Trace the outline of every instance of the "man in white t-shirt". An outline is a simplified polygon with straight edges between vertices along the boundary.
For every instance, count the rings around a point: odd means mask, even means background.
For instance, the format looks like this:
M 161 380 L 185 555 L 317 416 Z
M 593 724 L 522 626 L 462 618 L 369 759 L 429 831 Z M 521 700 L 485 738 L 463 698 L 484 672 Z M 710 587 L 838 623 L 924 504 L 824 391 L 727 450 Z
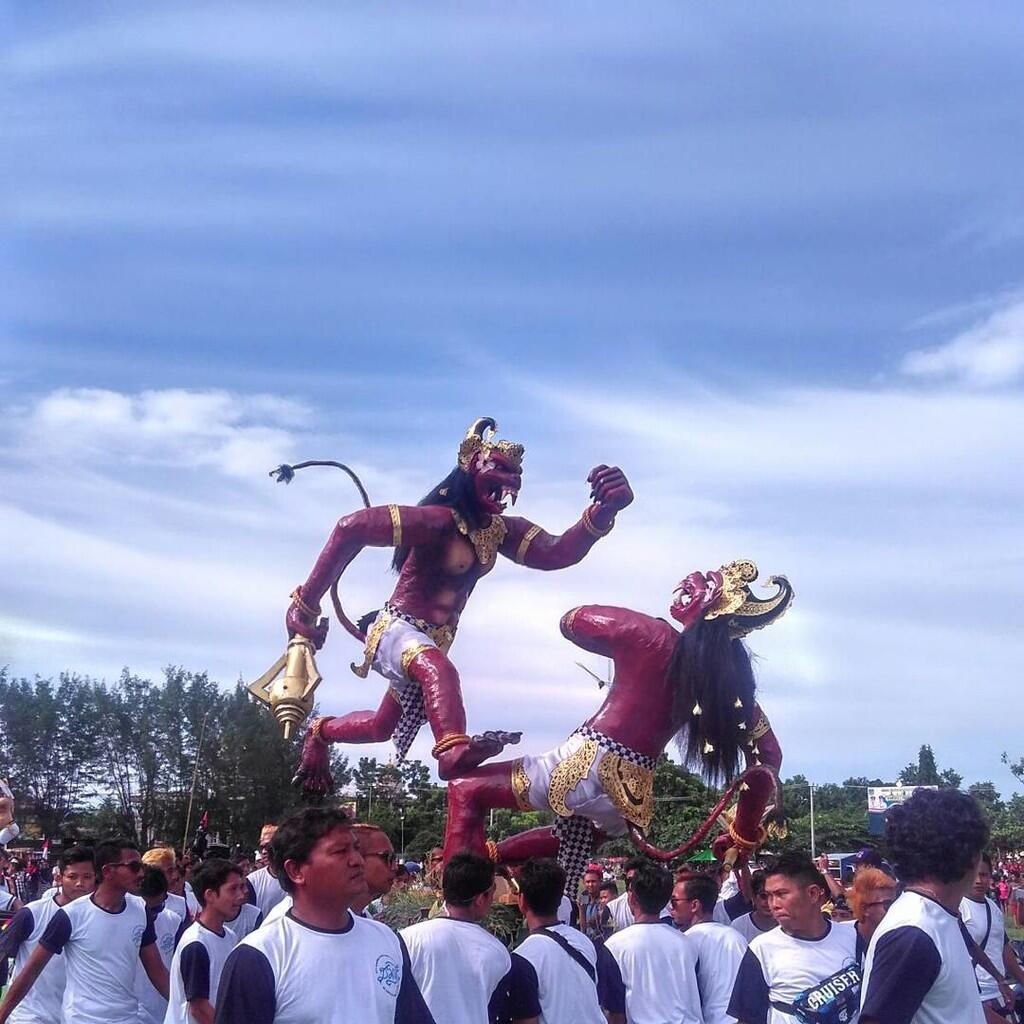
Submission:
M 693 948 L 696 961 L 696 971 L 704 1024 L 736 1024 L 727 1011 L 739 968 L 748 944 L 734 928 L 714 920 L 714 912 L 719 893 L 717 883 L 709 876 L 700 872 L 677 877 L 671 900 L 673 922 Z
M 193 873 L 193 887 L 200 905 L 200 911 L 195 921 L 186 929 L 174 954 L 170 972 L 170 994 L 164 1024 L 213 1024 L 219 981 L 227 957 L 239 940 L 226 921 L 238 917 L 238 912 L 246 903 L 247 893 L 241 871 L 227 860 L 210 857 Z
M 159 868 L 164 874 L 167 885 L 166 907 L 179 916 L 186 923 L 191 920 L 192 915 L 185 896 L 185 882 L 175 850 L 170 847 L 163 846 L 151 848 L 144 853 L 142 859 L 144 865 Z
M 624 867 L 625 891 L 608 902 L 607 907 L 614 930 L 618 931 L 630 926 L 634 923 L 633 913 L 630 908 L 629 897 L 629 888 L 631 880 L 639 866 L 648 863 L 647 858 L 638 856 L 627 860 Z M 661 920 L 670 920 L 670 905 L 665 905 L 660 914 Z
M 0 1024 L 4 1023 L 55 954 L 64 954 L 67 974 L 62 1009 L 63 1024 L 137 1024 L 138 1001 L 134 993 L 136 960 L 141 959 L 147 974 L 157 991 L 166 999 L 168 976 L 155 944 L 155 932 L 148 919 L 145 902 L 133 893 L 141 882 L 143 867 L 138 847 L 126 840 L 108 840 L 97 845 L 94 856 L 99 884 L 92 896 L 74 901 L 54 913 L 36 948 L 0 1006 Z
M 408 949 L 412 972 L 434 1019 L 445 1024 L 481 1024 L 495 1017 L 535 1023 L 539 1010 L 535 1002 L 531 1003 L 520 972 L 513 970 L 513 956 L 500 941 L 484 929 L 480 923 L 490 911 L 495 891 L 494 863 L 471 852 L 452 856 L 445 866 L 442 878 L 442 891 L 447 914 L 400 929 L 400 934 Z
M 95 887 L 95 871 L 91 851 L 83 847 L 75 846 L 62 850 L 59 863 L 58 887 L 47 891 L 42 898 L 28 904 L 16 913 L 0 936 L 0 961 L 12 956 L 15 961 L 15 977 L 23 970 L 55 912 L 78 898 L 91 894 Z M 66 975 L 64 957 L 57 957 L 50 960 L 35 983 L 10 1016 L 11 1024 L 52 1024 L 60 1020 Z
M 765 874 L 764 870 L 757 870 L 751 876 L 750 884 L 753 908 L 750 912 L 735 918 L 730 922 L 732 927 L 739 932 L 748 944 L 758 935 L 778 927 L 778 923 L 770 913 L 767 897 L 765 893 Z
M 995 977 L 987 967 L 977 964 L 975 970 L 982 1002 L 993 1013 L 1005 1017 L 1006 1006 L 1013 1007 L 1014 995 L 1005 981 L 1010 978 L 1024 984 L 1024 974 L 1006 935 L 1004 916 L 998 905 L 987 896 L 992 880 L 992 864 L 988 854 L 983 854 L 970 892 L 960 903 L 959 914 L 969 934 L 999 977 Z
M 753 938 L 742 960 L 727 1012 L 741 1024 L 791 1024 L 804 1018 L 824 1024 L 855 1024 L 858 1016 L 861 976 L 857 963 L 857 937 L 854 923 L 832 923 L 820 911 L 829 889 L 817 868 L 804 853 L 784 854 L 766 873 L 765 889 L 771 910 L 780 927 Z
M 307 808 L 286 820 L 275 835 L 268 854 L 284 889 L 293 896 L 293 909 L 272 923 L 252 931 L 229 955 L 220 979 L 215 1018 L 216 1024 L 348 1024 L 433 1024 L 410 968 L 408 954 L 401 938 L 381 923 L 351 914 L 350 905 L 365 893 L 364 863 L 347 815 L 334 808 Z
M 631 1024 L 703 1024 L 694 953 L 686 938 L 670 923 L 661 922 L 661 909 L 669 902 L 673 886 L 672 877 L 665 867 L 645 861 L 636 868 L 629 883 L 629 903 L 635 923 L 611 935 L 604 945 L 616 960 L 625 989 L 626 1015 Z
M 860 1024 L 984 1024 L 985 1016 L 978 990 L 978 983 L 964 938 L 958 911 L 962 901 L 974 884 L 979 859 L 990 835 L 986 821 L 976 802 L 968 795 L 952 789 L 918 789 L 909 800 L 888 812 L 887 836 L 890 859 L 905 890 L 888 911 L 871 938 L 865 962 Z
M 520 891 L 519 904 L 530 934 L 516 949 L 524 982 L 539 1007 L 538 1024 L 606 1024 L 625 1024 L 625 989 L 615 960 L 602 944 L 596 944 L 579 930 L 558 921 L 558 910 L 565 886 L 565 873 L 554 859 L 533 859 L 525 862 L 518 877 Z
M 164 872 L 158 867 L 151 865 L 146 867 L 138 893 L 146 903 L 149 921 L 155 933 L 155 944 L 163 964 L 169 970 L 177 941 L 187 925 L 184 919 L 167 904 L 167 881 Z M 154 988 L 140 960 L 136 962 L 135 993 L 139 1003 L 138 1015 L 139 1024 L 162 1024 L 167 1008 L 167 1000 Z

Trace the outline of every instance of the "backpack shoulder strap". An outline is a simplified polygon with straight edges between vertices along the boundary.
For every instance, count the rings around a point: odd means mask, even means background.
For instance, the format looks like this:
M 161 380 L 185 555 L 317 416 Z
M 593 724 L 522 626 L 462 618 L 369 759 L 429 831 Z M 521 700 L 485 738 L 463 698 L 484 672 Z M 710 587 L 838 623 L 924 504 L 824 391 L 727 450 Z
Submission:
M 578 964 L 584 969 L 591 980 L 596 983 L 596 973 L 594 968 L 583 954 L 570 943 L 560 934 L 545 927 L 536 930 L 533 934 L 546 936 L 554 941 Z

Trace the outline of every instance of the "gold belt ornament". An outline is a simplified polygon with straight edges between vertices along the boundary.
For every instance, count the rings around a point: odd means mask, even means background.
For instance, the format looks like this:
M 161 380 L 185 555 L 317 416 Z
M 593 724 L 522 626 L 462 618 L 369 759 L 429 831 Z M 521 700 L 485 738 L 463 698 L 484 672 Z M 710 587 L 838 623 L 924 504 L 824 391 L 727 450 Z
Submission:
M 413 621 L 402 615 L 396 615 L 387 608 L 383 608 L 368 631 L 364 653 L 364 660 L 361 665 L 351 664 L 352 671 L 361 678 L 367 678 L 382 638 L 388 627 L 397 619 L 408 622 L 431 640 L 442 653 L 447 653 L 455 639 L 455 631 L 450 625 L 432 626 L 421 620 Z M 402 656 L 402 672 L 407 675 L 409 662 L 422 651 L 424 644 L 417 648 L 408 647 Z
M 528 811 L 533 809 L 529 801 L 529 791 L 531 784 L 530 779 L 523 766 L 523 759 L 519 758 L 513 761 L 511 771 L 511 783 L 518 809 Z
M 653 819 L 653 790 L 654 774 L 652 770 L 637 764 L 611 752 L 605 752 L 598 768 L 598 778 L 605 792 L 626 821 L 645 831 Z
M 548 788 L 548 801 L 552 810 L 561 817 L 571 817 L 574 813 L 566 804 L 566 796 L 575 789 L 577 785 L 588 777 L 600 748 L 596 740 L 586 739 L 578 749 L 555 767 L 550 778 Z

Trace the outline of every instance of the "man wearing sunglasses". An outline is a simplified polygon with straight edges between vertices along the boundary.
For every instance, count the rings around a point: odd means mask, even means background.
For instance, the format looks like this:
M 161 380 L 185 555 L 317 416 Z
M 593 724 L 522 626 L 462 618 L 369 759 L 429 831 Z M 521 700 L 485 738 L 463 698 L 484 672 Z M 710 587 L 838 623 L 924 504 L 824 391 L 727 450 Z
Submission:
M 353 912 L 372 917 L 376 916 L 371 904 L 390 892 L 393 886 L 397 872 L 397 856 L 390 839 L 384 831 L 374 825 L 362 823 L 352 825 L 353 833 L 357 838 L 360 850 L 364 860 L 364 871 L 367 884 L 367 894 L 354 902 L 351 908 Z
M 144 873 L 139 849 L 127 840 L 109 840 L 99 843 L 93 853 L 98 884 L 94 893 L 57 910 L 42 936 L 38 946 L 0 1004 L 0 1024 L 4 1023 L 55 954 L 65 955 L 66 979 L 62 1011 L 63 1020 L 77 1024 L 137 1024 L 139 1003 L 134 993 L 136 962 L 140 960 L 152 984 L 166 1000 L 168 993 L 168 974 L 155 943 L 156 936 L 143 899 L 136 895 Z
M 259 907 L 265 922 L 273 908 L 285 899 L 286 894 L 267 859 L 269 847 L 278 829 L 276 824 L 271 823 L 263 825 L 260 835 L 258 849 L 258 860 L 263 864 L 245 878 L 250 903 Z

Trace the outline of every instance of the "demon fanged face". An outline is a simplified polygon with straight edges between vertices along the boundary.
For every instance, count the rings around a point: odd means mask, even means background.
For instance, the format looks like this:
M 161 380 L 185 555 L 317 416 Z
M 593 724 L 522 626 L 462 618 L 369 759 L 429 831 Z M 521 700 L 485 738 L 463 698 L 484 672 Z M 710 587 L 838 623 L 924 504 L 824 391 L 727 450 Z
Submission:
M 704 573 L 698 571 L 690 574 L 678 584 L 674 591 L 670 614 L 686 628 L 705 616 L 708 611 L 714 606 L 721 596 L 723 587 L 723 578 L 721 573 L 716 571 Z
M 505 513 L 509 500 L 513 506 L 517 499 L 522 481 L 520 466 L 499 452 L 495 447 L 488 451 L 481 451 L 477 453 L 468 470 L 473 486 L 478 506 L 482 512 L 494 515 Z

